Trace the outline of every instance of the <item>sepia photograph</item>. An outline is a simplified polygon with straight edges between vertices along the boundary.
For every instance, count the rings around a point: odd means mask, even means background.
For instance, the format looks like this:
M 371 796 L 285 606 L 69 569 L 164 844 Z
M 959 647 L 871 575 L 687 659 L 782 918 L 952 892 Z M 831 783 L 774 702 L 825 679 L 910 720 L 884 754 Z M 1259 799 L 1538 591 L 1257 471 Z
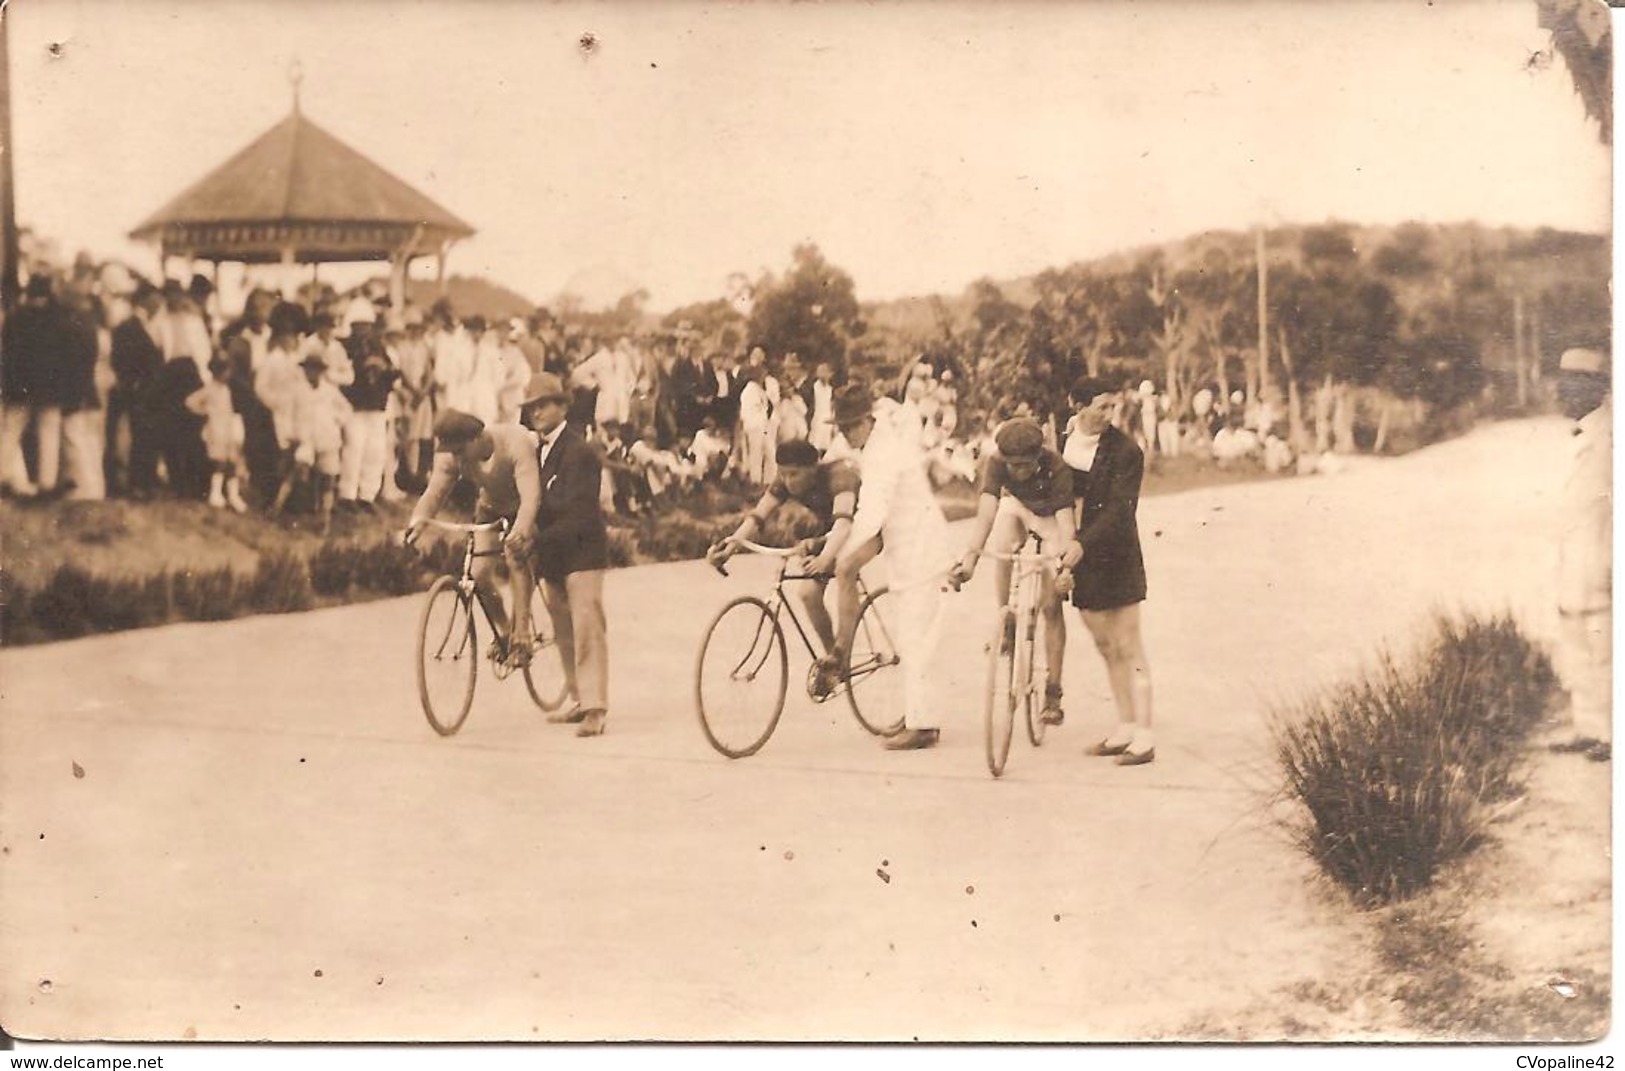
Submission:
M 102 1052 L 183 1062 L 226 1043 L 304 1043 L 298 1057 L 349 1063 L 388 1043 L 1043 1044 L 1210 1060 L 1263 1044 L 1457 1049 L 1596 1058 L 1612 1028 L 1612 10 L 1601 0 L 827 0 L 467 0 L 8 0 L 0 18 L 0 1040 L 38 1056 Z

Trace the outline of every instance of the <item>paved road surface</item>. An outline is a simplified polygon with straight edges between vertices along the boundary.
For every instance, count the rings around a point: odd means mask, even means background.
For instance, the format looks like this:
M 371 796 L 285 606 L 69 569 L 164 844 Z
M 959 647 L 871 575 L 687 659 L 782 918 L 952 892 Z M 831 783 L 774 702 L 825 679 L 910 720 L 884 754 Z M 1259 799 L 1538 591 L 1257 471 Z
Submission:
M 214 625 L 181 625 L 0 654 L 0 987 L 0 1018 L 18 1034 L 129 1038 L 553 1038 L 1104 1039 L 1187 1036 L 1294 983 L 1357 966 L 1355 932 L 1272 824 L 1268 708 L 1366 660 L 1383 640 L 1403 649 L 1434 607 L 1517 606 L 1537 633 L 1551 632 L 1547 595 L 1564 425 L 1554 420 L 1499 425 L 1404 460 L 1358 460 L 1344 474 L 1149 498 L 1140 509 L 1152 591 L 1145 615 L 1159 722 L 1158 762 L 1130 770 L 1079 754 L 1111 721 L 1105 675 L 1075 618 L 1067 676 L 1069 722 L 1037 753 L 1018 740 L 1006 779 L 994 783 L 982 767 L 978 718 L 989 570 L 956 600 L 940 656 L 945 745 L 928 753 L 884 754 L 837 703 L 817 708 L 796 692 L 804 664 L 793 654 L 791 700 L 778 734 L 758 757 L 730 763 L 704 745 L 689 700 L 693 653 L 710 612 L 765 577 L 765 562 L 743 563 L 729 581 L 692 562 L 613 572 L 606 586 L 614 652 L 610 733 L 586 742 L 539 721 L 518 683 L 485 679 L 463 733 L 441 740 L 422 721 L 410 673 L 416 599 Z

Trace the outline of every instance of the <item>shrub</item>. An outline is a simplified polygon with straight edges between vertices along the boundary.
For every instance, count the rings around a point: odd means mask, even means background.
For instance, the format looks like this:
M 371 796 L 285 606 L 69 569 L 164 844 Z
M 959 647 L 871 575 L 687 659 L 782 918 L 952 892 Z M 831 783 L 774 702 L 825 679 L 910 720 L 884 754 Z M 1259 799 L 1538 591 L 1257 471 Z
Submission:
M 198 572 L 180 572 L 171 577 L 171 596 L 175 612 L 184 620 L 199 621 L 214 621 L 227 620 L 235 616 L 242 602 L 236 575 L 229 566 Z
M 278 613 L 295 612 L 308 609 L 315 603 L 315 596 L 308 568 L 304 560 L 291 552 L 281 551 L 261 556 L 248 588 L 246 606 L 255 612 Z
M 1485 621 L 1470 617 L 1460 623 L 1442 619 L 1416 665 L 1403 670 L 1386 656 L 1362 679 L 1336 687 L 1276 721 L 1273 738 L 1289 792 L 1302 804 L 1306 817 L 1292 830 L 1300 845 L 1329 876 L 1367 905 L 1403 899 L 1427 887 L 1440 867 L 1472 850 L 1484 838 L 1489 813 L 1486 804 L 1514 792 L 1518 749 L 1556 692 L 1550 661 L 1521 635 L 1509 617 Z
M 342 596 L 348 592 L 354 579 L 358 562 L 358 556 L 353 546 L 325 542 L 306 560 L 312 589 L 318 596 Z
M 636 535 L 632 530 L 621 528 L 610 528 L 607 533 L 607 551 L 608 563 L 611 568 L 629 567 L 637 562 L 638 540 Z
M 425 570 L 424 561 L 413 551 L 386 537 L 373 546 L 365 548 L 352 548 L 355 553 L 352 582 L 361 589 L 386 595 L 403 595 L 422 590 Z
M 47 635 L 56 638 L 72 638 L 85 635 L 94 629 L 96 607 L 107 600 L 99 596 L 98 587 L 106 587 L 105 583 L 100 584 L 87 572 L 75 566 L 64 565 L 57 568 L 31 601 L 31 612 L 36 622 Z

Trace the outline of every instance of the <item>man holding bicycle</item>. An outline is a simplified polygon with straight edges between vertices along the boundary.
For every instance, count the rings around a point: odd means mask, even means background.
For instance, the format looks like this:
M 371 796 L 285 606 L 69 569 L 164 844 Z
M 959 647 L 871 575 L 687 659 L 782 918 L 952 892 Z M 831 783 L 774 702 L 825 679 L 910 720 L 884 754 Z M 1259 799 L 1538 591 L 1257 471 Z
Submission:
M 965 554 L 949 575 L 956 587 L 970 580 L 991 534 L 994 553 L 1009 556 L 1035 532 L 1052 552 L 1058 552 L 1061 571 L 1046 567 L 1041 574 L 1040 605 L 1045 627 L 1046 681 L 1042 719 L 1046 724 L 1059 725 L 1064 721 L 1061 680 L 1066 641 L 1063 596 L 1071 589 L 1072 571 L 1084 554 L 1076 537 L 1073 512 L 1074 494 L 1071 469 L 1056 452 L 1045 447 L 1040 426 L 1030 418 L 1015 418 L 1002 424 L 994 435 L 995 450 L 983 461 L 978 480 L 978 510 Z M 995 561 L 995 599 L 999 607 L 1009 599 L 1012 566 L 1005 557 Z M 1014 636 L 1006 636 L 1002 642 L 1014 643 Z
M 779 444 L 776 451 L 777 477 L 732 534 L 707 550 L 707 562 L 720 567 L 739 551 L 742 542 L 751 540 L 771 515 L 787 501 L 796 501 L 814 514 L 825 534 L 801 541 L 796 548 L 800 554 L 811 556 L 801 567 L 801 573 L 815 578 L 802 585 L 801 594 L 808 618 L 822 644 L 825 657 L 821 659 L 813 688 L 818 698 L 832 694 L 839 679 L 839 663 L 833 655 L 836 646 L 834 626 L 825 603 L 826 588 L 850 532 L 857 505 L 860 477 L 856 464 L 848 458 L 820 460 L 819 450 L 806 440 L 792 440 Z
M 516 667 L 528 664 L 532 651 L 531 592 L 535 582 L 531 562 L 541 490 L 534 437 L 517 425 L 485 425 L 478 417 L 450 408 L 439 415 L 434 424 L 435 457 L 428 485 L 412 513 L 404 539 L 409 545 L 419 538 L 455 486 L 465 479 L 479 488 L 474 520 L 477 525 L 505 519 L 510 523 L 501 548 L 510 573 L 510 588 L 514 610 L 511 630 L 501 597 L 493 583 L 495 532 L 478 533 L 473 571 L 477 595 L 497 632 L 491 655 Z

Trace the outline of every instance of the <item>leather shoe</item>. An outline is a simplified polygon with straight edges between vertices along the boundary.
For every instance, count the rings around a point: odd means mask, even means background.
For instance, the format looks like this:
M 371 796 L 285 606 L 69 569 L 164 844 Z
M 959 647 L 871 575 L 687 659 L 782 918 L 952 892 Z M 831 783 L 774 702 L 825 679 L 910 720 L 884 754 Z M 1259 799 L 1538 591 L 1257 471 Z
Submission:
M 587 716 L 588 712 L 578 705 L 567 710 L 560 711 L 547 715 L 546 722 L 554 724 L 580 724 Z
M 1106 757 L 1123 755 L 1128 749 L 1128 744 L 1114 745 L 1104 739 L 1084 749 L 1084 754 L 1091 756 Z
M 934 747 L 938 742 L 941 732 L 937 729 L 905 729 L 900 732 L 885 738 L 882 745 L 886 750 L 913 750 Z
M 580 722 L 574 734 L 578 737 L 592 737 L 601 735 L 605 732 L 606 711 L 600 709 L 587 712 Z
M 1115 759 L 1115 764 L 1121 766 L 1133 766 L 1149 764 L 1153 762 L 1155 757 L 1155 751 L 1154 747 L 1143 752 L 1135 752 L 1126 750 Z

